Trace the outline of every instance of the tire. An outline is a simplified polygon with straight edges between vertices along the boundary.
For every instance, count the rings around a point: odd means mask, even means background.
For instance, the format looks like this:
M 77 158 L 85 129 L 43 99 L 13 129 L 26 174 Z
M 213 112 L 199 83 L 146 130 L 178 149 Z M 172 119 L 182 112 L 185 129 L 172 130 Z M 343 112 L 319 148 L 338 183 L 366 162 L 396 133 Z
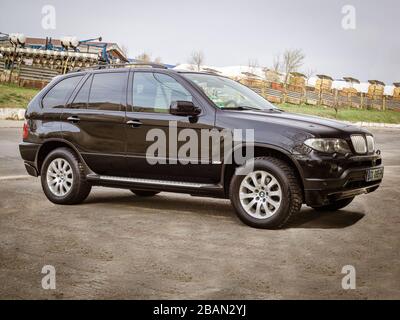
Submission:
M 81 203 L 86 199 L 90 192 L 92 187 L 90 183 L 86 181 L 82 163 L 76 154 L 70 148 L 59 148 L 52 151 L 46 158 L 43 163 L 41 170 L 41 180 L 42 188 L 47 198 L 52 202 L 58 204 L 68 205 Z M 60 166 L 65 168 L 60 170 Z
M 279 159 L 272 157 L 260 157 L 254 159 L 253 168 L 248 164 L 241 168 L 245 170 L 243 175 L 234 175 L 231 180 L 229 193 L 231 202 L 240 220 L 251 227 L 266 229 L 277 229 L 281 228 L 287 224 L 292 216 L 300 210 L 303 202 L 302 191 L 294 170 L 285 162 Z M 249 206 L 253 200 L 258 198 L 246 197 L 253 193 L 246 186 L 246 181 L 250 181 L 249 179 L 250 175 L 254 174 L 262 181 L 264 173 L 267 175 L 266 182 L 268 182 L 264 187 L 264 195 L 257 188 L 253 191 L 258 191 L 260 196 L 257 204 L 246 211 L 245 206 Z M 261 204 L 259 214 L 257 214 L 258 204 L 260 200 L 265 201 Z M 279 206 L 270 204 L 271 200 L 275 203 L 279 202 Z M 241 196 L 245 195 L 245 199 L 241 200 Z M 257 212 L 251 213 L 253 209 Z M 247 194 L 245 190 L 251 193 Z
M 330 204 L 318 207 L 312 207 L 314 210 L 319 211 L 336 211 L 341 209 L 347 206 L 353 201 L 355 197 L 350 197 L 352 198 L 348 198 L 334 201 L 333 200 Z
M 139 190 L 131 189 L 129 190 L 137 196 L 142 197 L 151 197 L 156 195 L 160 192 L 153 191 L 149 191 Z

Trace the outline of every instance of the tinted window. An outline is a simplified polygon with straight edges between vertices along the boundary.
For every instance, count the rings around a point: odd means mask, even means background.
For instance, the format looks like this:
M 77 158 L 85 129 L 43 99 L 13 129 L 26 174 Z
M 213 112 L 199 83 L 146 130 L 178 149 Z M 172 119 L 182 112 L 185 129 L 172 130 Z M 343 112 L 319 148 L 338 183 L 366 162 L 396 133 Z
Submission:
M 76 76 L 70 77 L 62 80 L 50 89 L 50 90 L 45 96 L 42 101 L 43 107 L 46 108 L 63 107 L 69 97 L 76 86 L 83 77 L 84 76 Z
M 91 85 L 92 77 L 89 77 L 80 89 L 74 100 L 69 106 L 71 108 L 86 109 L 88 104 L 90 89 Z
M 89 103 L 88 107 L 93 109 L 110 110 L 120 110 L 120 106 L 122 99 L 123 94 L 125 90 L 127 78 L 127 72 L 122 72 L 116 73 L 102 73 L 94 75 L 90 91 Z
M 169 108 L 172 101 L 192 101 L 192 97 L 188 91 L 172 77 L 160 73 L 142 72 L 134 72 L 133 91 L 133 105 L 134 111 L 151 112 L 169 112 Z

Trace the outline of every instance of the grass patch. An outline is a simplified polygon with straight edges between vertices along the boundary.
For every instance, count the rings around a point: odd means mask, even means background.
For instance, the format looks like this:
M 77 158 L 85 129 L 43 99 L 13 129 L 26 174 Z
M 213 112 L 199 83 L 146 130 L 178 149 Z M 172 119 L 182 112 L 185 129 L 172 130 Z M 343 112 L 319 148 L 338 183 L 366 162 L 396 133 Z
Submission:
M 332 108 L 322 106 L 300 105 L 285 104 L 281 104 L 277 106 L 286 111 L 303 114 L 313 115 L 328 118 L 347 121 L 357 122 L 361 121 L 366 122 L 387 123 L 398 124 L 400 123 L 400 112 L 391 110 L 382 111 L 376 110 L 370 110 L 350 108 L 340 108 L 336 117 L 336 111 Z
M 300 105 L 294 105 L 285 103 L 277 106 L 286 111 L 303 114 L 314 115 L 333 119 L 356 122 L 362 121 L 365 122 L 388 123 L 400 124 L 400 112 L 388 110 L 384 111 L 372 110 L 363 110 L 352 108 L 341 108 L 336 116 L 335 110 L 332 108 L 322 106 Z M 17 108 L 26 108 L 29 102 L 40 90 L 36 89 L 23 88 L 12 84 L 0 84 L 0 107 Z
M 13 84 L 0 84 L 0 108 L 26 108 L 31 99 L 40 91 L 38 89 L 34 89 L 19 87 Z

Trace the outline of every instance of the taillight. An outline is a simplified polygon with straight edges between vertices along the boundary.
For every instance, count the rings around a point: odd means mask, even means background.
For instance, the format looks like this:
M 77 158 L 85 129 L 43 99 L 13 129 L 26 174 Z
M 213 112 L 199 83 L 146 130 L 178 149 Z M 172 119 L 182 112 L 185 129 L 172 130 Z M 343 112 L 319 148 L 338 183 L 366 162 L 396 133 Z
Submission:
M 29 125 L 27 121 L 25 121 L 23 125 L 23 139 L 24 139 L 28 138 L 29 132 Z

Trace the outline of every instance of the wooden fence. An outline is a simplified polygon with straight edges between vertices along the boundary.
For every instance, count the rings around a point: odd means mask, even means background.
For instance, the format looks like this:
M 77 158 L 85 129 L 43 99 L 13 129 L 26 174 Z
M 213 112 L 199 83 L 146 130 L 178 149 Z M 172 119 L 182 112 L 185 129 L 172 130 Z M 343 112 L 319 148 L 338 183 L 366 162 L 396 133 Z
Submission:
M 0 82 L 11 82 L 19 85 L 25 87 L 42 88 L 53 79 L 53 78 L 58 75 L 62 73 L 55 69 L 44 68 L 42 66 L 41 68 L 25 65 L 21 65 L 12 70 L 12 74 L 10 69 L 6 68 L 4 62 L 0 60 Z M 9 78 L 11 73 L 11 79 Z
M 289 86 L 286 90 L 279 84 L 264 81 L 262 85 L 252 86 L 248 86 L 254 91 L 258 93 L 273 103 L 285 103 L 298 104 L 321 105 L 329 107 L 335 107 L 339 108 L 344 107 L 350 107 L 363 109 L 392 110 L 400 111 L 400 98 L 384 95 L 379 97 L 375 96 L 371 96 L 366 93 L 361 93 L 347 92 L 335 89 L 329 90 L 323 90 L 319 91 L 312 87 L 299 87 Z M 245 80 L 243 84 L 247 84 Z
M 387 110 L 385 109 L 400 111 L 400 97 L 395 97 L 383 95 L 377 98 L 364 93 L 347 92 L 339 90 L 323 90 L 319 91 L 312 87 L 301 87 L 290 85 L 285 89 L 278 83 L 265 81 L 249 82 L 244 79 L 243 83 L 262 96 L 273 103 L 282 103 L 320 105 L 331 107 L 348 107 L 368 109 Z M 58 69 L 39 68 L 34 66 L 21 65 L 13 71 L 13 76 L 11 81 L 25 87 L 31 87 L 42 88 L 54 77 L 62 72 Z M 0 60 L 0 82 L 4 82 L 9 81 L 10 70 L 5 69 L 4 61 Z

